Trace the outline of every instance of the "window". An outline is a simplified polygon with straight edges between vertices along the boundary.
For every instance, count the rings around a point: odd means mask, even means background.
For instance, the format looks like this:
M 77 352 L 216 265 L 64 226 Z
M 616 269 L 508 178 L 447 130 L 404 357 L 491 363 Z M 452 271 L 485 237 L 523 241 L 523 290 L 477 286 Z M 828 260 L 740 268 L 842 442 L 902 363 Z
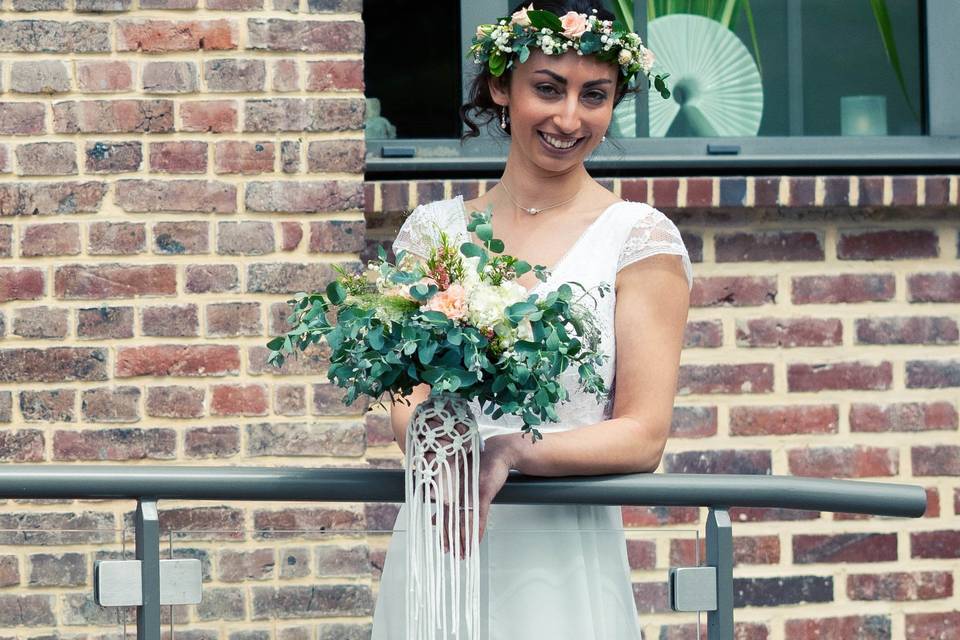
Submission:
M 872 171 L 937 170 L 960 163 L 960 71 L 951 61 L 960 57 L 960 4 L 952 0 L 886 0 L 900 71 L 888 59 L 870 0 L 751 0 L 754 30 L 741 13 L 728 27 L 703 16 L 673 13 L 648 20 L 647 11 L 669 4 L 664 0 L 635 0 L 634 22 L 670 76 L 671 100 L 644 94 L 626 100 L 616 109 L 609 142 L 588 159 L 588 167 L 608 175 L 702 172 L 867 170 Z M 460 146 L 458 109 L 477 67 L 466 54 L 476 24 L 509 14 L 510 3 L 499 0 L 466 0 L 444 3 L 416 3 L 409 0 L 366 0 L 363 14 L 367 35 L 366 69 L 367 97 L 381 100 L 381 116 L 396 128 L 392 137 L 382 123 L 368 122 L 367 174 L 378 179 L 432 174 L 460 177 L 499 175 L 509 144 L 493 130 Z M 403 42 L 424 42 L 424 49 L 411 56 L 388 48 L 397 40 L 391 33 L 397 14 L 410 26 Z M 436 24 L 460 25 L 460 29 L 439 30 Z

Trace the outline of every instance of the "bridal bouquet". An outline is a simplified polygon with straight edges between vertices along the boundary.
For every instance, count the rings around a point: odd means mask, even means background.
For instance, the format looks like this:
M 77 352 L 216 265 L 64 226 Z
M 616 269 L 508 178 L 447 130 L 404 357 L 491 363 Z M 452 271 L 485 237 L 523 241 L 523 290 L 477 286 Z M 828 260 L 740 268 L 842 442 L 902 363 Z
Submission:
M 493 238 L 489 210 L 472 213 L 468 227 L 484 244 L 466 242 L 455 248 L 445 233 L 438 232 L 439 241 L 424 264 L 402 250 L 396 257 L 396 265 L 389 263 L 381 246 L 378 262 L 370 262 L 365 273 L 351 274 L 337 267 L 339 277 L 327 285 L 324 293 L 298 293 L 292 301 L 291 331 L 270 341 L 268 363 L 280 366 L 286 357 L 324 339 L 331 350 L 328 378 L 347 391 L 343 401 L 350 404 L 362 393 L 378 400 L 384 393 L 409 395 L 416 384 L 428 383 L 436 394 L 447 392 L 480 402 L 483 412 L 495 419 L 506 413 L 522 417 L 524 433 L 530 432 L 535 442 L 541 435 L 536 426 L 547 420 L 558 421 L 555 405 L 569 398 L 558 376 L 571 365 L 578 368 L 580 389 L 603 400 L 606 390 L 597 369 L 607 356 L 599 353 L 600 332 L 583 299 L 593 299 L 591 291 L 576 283 L 564 283 L 541 299 L 516 282 L 516 278 L 532 269 L 541 282 L 548 278 L 547 270 L 502 253 L 503 241 Z M 601 297 L 610 290 L 604 282 L 595 289 Z
M 521 417 L 523 434 L 530 433 L 534 442 L 543 437 L 537 427 L 545 421 L 558 421 L 555 405 L 569 398 L 559 376 L 570 367 L 577 366 L 580 389 L 604 401 L 608 390 L 597 370 L 607 356 L 600 351 L 600 331 L 584 299 L 594 300 L 591 290 L 577 283 L 565 283 L 542 298 L 519 285 L 517 278 L 532 269 L 539 280 L 547 281 L 547 270 L 502 253 L 503 241 L 493 238 L 490 207 L 484 212 L 473 212 L 467 228 L 482 241 L 482 246 L 468 241 L 455 248 L 447 235 L 438 229 L 438 241 L 424 262 L 401 250 L 392 265 L 381 247 L 378 261 L 357 275 L 338 268 L 339 276 L 320 293 L 295 295 L 291 317 L 292 330 L 269 341 L 269 363 L 281 366 L 285 358 L 325 339 L 330 351 L 328 378 L 347 391 L 343 401 L 349 405 L 362 393 L 378 400 L 383 394 L 409 396 L 416 385 L 429 383 L 432 395 L 415 409 L 406 430 L 405 498 L 407 505 L 407 590 L 410 606 L 405 637 L 421 639 L 448 638 L 448 624 L 459 631 L 461 609 L 468 639 L 479 633 L 479 525 L 475 514 L 479 500 L 478 458 L 482 444 L 469 401 L 478 400 L 484 414 L 496 419 L 507 413 Z M 436 521 L 446 526 L 443 538 L 452 542 L 452 553 L 443 561 L 441 537 L 433 528 Z M 460 590 L 460 568 L 455 558 L 468 555 L 465 589 Z M 454 586 L 448 608 L 444 575 Z M 610 290 L 610 284 L 602 283 L 595 288 L 601 297 Z

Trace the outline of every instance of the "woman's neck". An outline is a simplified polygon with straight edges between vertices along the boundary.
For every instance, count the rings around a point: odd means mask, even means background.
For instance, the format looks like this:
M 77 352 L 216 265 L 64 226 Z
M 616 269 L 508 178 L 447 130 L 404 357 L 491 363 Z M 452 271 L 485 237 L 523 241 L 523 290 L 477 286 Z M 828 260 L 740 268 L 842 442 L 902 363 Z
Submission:
M 520 206 L 542 208 L 573 198 L 577 195 L 584 195 L 590 177 L 582 163 L 563 173 L 548 172 L 529 162 L 512 144 L 501 180 L 505 183 L 513 200 Z

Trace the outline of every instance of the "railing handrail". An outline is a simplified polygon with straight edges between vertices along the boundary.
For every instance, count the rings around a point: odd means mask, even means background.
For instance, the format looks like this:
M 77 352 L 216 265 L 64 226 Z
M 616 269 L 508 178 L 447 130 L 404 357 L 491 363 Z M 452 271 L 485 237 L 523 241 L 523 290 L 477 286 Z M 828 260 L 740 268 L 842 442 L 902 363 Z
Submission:
M 332 468 L 151 466 L 85 465 L 12 465 L 0 467 L 0 498 L 110 499 L 133 499 L 142 498 L 196 500 L 351 502 L 402 502 L 404 498 L 403 470 Z M 769 475 L 681 474 L 640 474 L 549 478 L 526 476 L 513 472 L 494 502 L 509 504 L 575 504 L 712 507 L 770 507 L 920 518 L 927 508 L 925 488 L 916 485 Z

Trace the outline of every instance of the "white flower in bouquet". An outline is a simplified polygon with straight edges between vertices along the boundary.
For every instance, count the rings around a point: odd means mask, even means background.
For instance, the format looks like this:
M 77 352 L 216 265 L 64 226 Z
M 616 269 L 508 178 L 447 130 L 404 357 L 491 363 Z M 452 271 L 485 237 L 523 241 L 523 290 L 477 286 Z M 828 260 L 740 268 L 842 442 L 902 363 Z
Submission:
M 484 330 L 492 328 L 504 319 L 504 311 L 508 306 L 526 299 L 528 292 L 520 285 L 510 281 L 506 281 L 498 285 L 492 285 L 482 282 L 467 291 L 467 304 L 468 308 L 467 317 L 471 324 Z

